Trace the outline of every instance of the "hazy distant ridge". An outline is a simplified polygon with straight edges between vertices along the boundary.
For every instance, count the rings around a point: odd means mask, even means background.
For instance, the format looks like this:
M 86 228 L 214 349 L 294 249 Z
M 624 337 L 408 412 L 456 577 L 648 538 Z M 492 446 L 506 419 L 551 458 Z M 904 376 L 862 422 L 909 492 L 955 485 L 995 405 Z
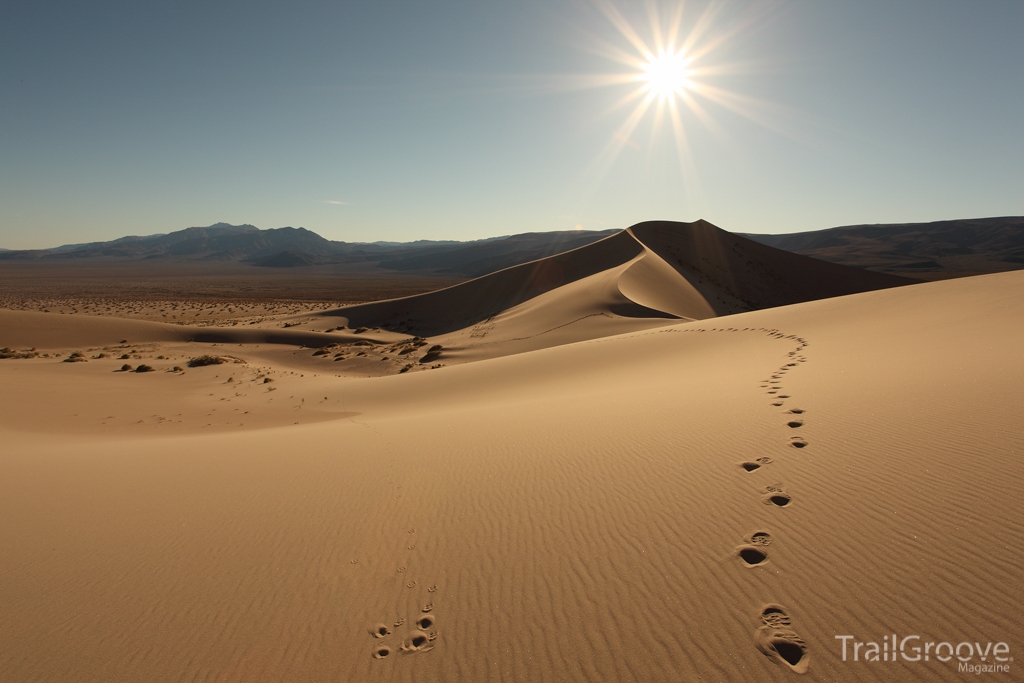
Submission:
M 997 217 L 917 223 L 843 226 L 824 230 L 777 235 L 747 234 L 748 238 L 774 247 L 828 261 L 877 271 L 928 279 L 940 279 L 1014 270 L 1024 268 L 1024 217 Z
M 333 264 L 364 264 L 385 271 L 475 278 L 494 271 L 543 258 L 590 244 L 617 231 L 559 231 L 521 234 L 466 242 L 436 241 L 353 243 L 328 240 L 305 228 L 286 227 L 262 230 L 254 226 L 219 223 L 205 227 L 193 227 L 165 234 L 123 237 L 112 241 L 68 245 L 44 250 L 0 250 L 0 261 L 58 261 L 76 259 L 105 259 L 121 262 L 150 259 L 169 261 L 229 261 L 265 267 L 288 268 Z M 939 279 L 1020 269 L 1024 267 L 1024 217 L 999 217 L 910 224 L 886 224 L 843 226 L 823 230 L 774 235 L 743 234 L 748 239 L 791 252 L 849 266 L 918 278 Z
M 236 261 L 266 267 L 296 267 L 328 264 L 370 262 L 386 270 L 431 272 L 472 277 L 588 244 L 616 231 L 576 231 L 531 233 L 466 242 L 417 240 L 409 243 L 390 242 L 354 243 L 328 240 L 307 229 L 288 227 L 262 230 L 254 226 L 219 223 L 206 227 L 193 227 L 165 234 L 123 237 L 112 241 L 75 244 L 40 250 L 4 251 L 0 260 L 35 261 L 54 261 L 76 259 L 104 259 L 127 260 L 156 259 L 186 261 Z

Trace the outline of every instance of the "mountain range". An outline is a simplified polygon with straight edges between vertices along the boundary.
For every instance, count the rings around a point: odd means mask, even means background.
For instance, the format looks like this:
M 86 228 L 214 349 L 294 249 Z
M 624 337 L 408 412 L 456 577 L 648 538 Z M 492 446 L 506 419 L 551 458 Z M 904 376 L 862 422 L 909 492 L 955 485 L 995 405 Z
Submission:
M 0 250 L 0 261 L 48 261 L 102 259 L 118 262 L 139 260 L 237 262 L 259 267 L 288 268 L 333 264 L 361 264 L 392 273 L 427 274 L 472 278 L 585 246 L 614 234 L 617 230 L 526 233 L 471 241 L 434 241 L 358 243 L 328 240 L 305 228 L 260 229 L 252 225 L 215 224 L 207 227 L 193 227 L 165 234 L 123 237 L 112 241 L 75 244 L 40 250 Z M 769 246 L 826 261 L 880 272 L 930 280 L 1012 270 L 1024 268 L 1024 217 L 999 217 L 922 223 L 858 225 L 787 234 L 741 234 L 745 238 Z
M 327 264 L 372 263 L 385 270 L 428 272 L 444 275 L 475 277 L 492 271 L 559 253 L 596 241 L 617 231 L 573 231 L 530 233 L 467 242 L 422 240 L 408 243 L 393 242 L 353 243 L 328 240 L 307 229 L 288 227 L 262 230 L 254 226 L 219 223 L 206 227 L 193 227 L 165 234 L 123 237 L 112 241 L 67 245 L 50 249 L 0 252 L 0 261 L 51 261 L 86 259 L 132 260 L 155 259 L 166 261 L 233 261 L 266 267 L 296 267 Z

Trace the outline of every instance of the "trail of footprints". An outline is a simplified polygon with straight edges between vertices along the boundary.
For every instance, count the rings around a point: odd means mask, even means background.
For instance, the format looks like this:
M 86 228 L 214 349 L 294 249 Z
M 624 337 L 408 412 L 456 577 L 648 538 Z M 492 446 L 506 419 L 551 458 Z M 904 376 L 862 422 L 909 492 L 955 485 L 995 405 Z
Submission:
M 419 652 L 426 652 L 432 650 L 438 635 L 436 627 L 437 619 L 430 612 L 433 608 L 433 603 L 427 603 L 422 609 L 422 613 L 411 620 L 408 633 L 399 647 L 400 651 L 405 654 L 413 654 Z M 394 634 L 392 628 L 397 629 L 402 628 L 407 623 L 405 618 L 398 618 L 390 627 L 384 623 L 378 623 L 371 626 L 370 633 L 374 639 L 383 640 Z M 375 645 L 372 652 L 373 657 L 377 659 L 383 659 L 391 655 L 393 651 L 391 646 L 384 641 Z
M 785 608 L 778 604 L 768 604 L 763 607 L 759 616 L 760 623 L 754 632 L 756 645 L 761 652 L 775 661 L 798 673 L 804 673 L 808 670 L 809 658 L 806 644 L 792 626 L 792 621 Z M 663 332 L 705 333 L 710 332 L 759 332 L 776 339 L 793 341 L 797 346 L 787 354 L 787 361 L 759 384 L 772 406 L 785 409 L 787 400 L 791 398 L 782 385 L 786 375 L 807 361 L 804 351 L 810 344 L 803 338 L 793 335 L 786 335 L 776 329 L 764 328 L 731 328 L 691 328 L 683 330 L 669 328 Z M 774 540 L 768 531 L 758 531 L 751 534 L 735 550 L 735 555 L 745 568 L 760 567 L 769 561 L 768 548 Z M 800 430 L 805 424 L 805 409 L 792 407 L 784 411 L 784 427 L 787 432 L 787 447 L 802 449 L 808 447 L 808 440 L 792 430 Z M 762 486 L 761 502 L 771 507 L 786 508 L 793 504 L 794 498 L 780 482 Z M 770 467 L 774 461 L 772 457 L 765 456 L 738 464 L 747 476 L 763 476 L 765 468 Z
M 439 634 L 436 615 L 432 614 L 434 609 L 433 596 L 439 588 L 434 584 L 425 589 L 428 595 L 418 613 L 408 619 L 400 616 L 390 624 L 379 622 L 372 625 L 368 630 L 375 642 L 372 651 L 372 657 L 379 660 L 388 658 L 397 651 L 403 654 L 411 654 L 427 652 L 433 649 Z M 394 644 L 397 638 L 390 638 L 400 629 L 405 629 L 406 633 L 400 644 Z M 419 585 L 415 579 L 404 583 L 405 588 L 412 589 Z M 407 566 L 399 566 L 395 572 L 400 575 L 406 574 Z M 415 544 L 411 542 L 407 545 L 407 550 L 415 550 Z M 414 534 L 416 530 L 411 528 L 408 534 Z M 352 560 L 353 565 L 359 560 Z
M 786 401 L 791 398 L 783 386 L 785 375 L 808 361 L 803 351 L 810 345 L 804 338 L 793 335 L 787 335 L 776 329 L 764 328 L 690 328 L 686 329 L 668 328 L 658 332 L 706 333 L 711 332 L 747 332 L 762 333 L 779 340 L 790 340 L 797 345 L 788 353 L 786 362 L 759 383 L 772 406 L 784 409 L 784 428 L 787 432 L 786 443 L 788 447 L 800 449 L 808 447 L 808 441 L 797 432 L 805 425 L 805 410 L 797 407 L 787 408 Z M 808 670 L 809 658 L 806 644 L 792 626 L 792 621 L 783 605 L 769 604 L 763 607 L 759 616 L 760 623 L 754 632 L 756 645 L 761 652 L 775 661 L 798 673 L 804 673 Z M 749 535 L 734 551 L 738 561 L 746 568 L 760 567 L 769 561 L 769 548 L 774 540 L 768 531 L 758 531 Z M 763 486 L 761 490 L 761 502 L 767 506 L 785 508 L 793 505 L 794 498 L 780 482 Z M 747 476 L 764 476 L 764 471 L 774 463 L 773 457 L 765 456 L 738 464 Z
M 806 643 L 792 627 L 792 619 L 782 605 L 768 604 L 763 607 L 759 616 L 760 623 L 755 631 L 755 641 L 759 650 L 768 657 L 798 673 L 804 673 L 808 670 L 809 658 Z M 793 430 L 800 430 L 805 424 L 805 410 L 801 408 L 787 408 L 786 401 L 792 397 L 784 391 L 783 382 L 786 375 L 807 361 L 804 351 L 809 344 L 805 339 L 792 335 L 784 335 L 777 330 L 763 328 L 756 330 L 775 338 L 793 340 L 798 346 L 788 353 L 786 362 L 760 384 L 772 406 L 784 409 L 787 446 L 800 449 L 808 447 L 808 441 Z M 774 538 L 766 531 L 757 531 L 745 538 L 743 543 L 734 550 L 742 566 L 748 568 L 760 567 L 769 561 L 769 548 Z M 761 503 L 773 507 L 786 508 L 792 505 L 794 498 L 781 483 L 772 483 L 761 487 Z M 746 473 L 762 476 L 765 469 L 773 463 L 773 458 L 766 456 L 739 464 Z
M 792 627 L 792 620 L 784 606 L 772 603 L 762 607 L 759 617 L 759 624 L 754 633 L 757 648 L 768 657 L 801 674 L 808 670 L 809 658 L 806 643 Z M 408 629 L 397 650 L 405 655 L 431 651 L 438 636 L 437 619 L 432 613 L 434 606 L 431 600 L 422 606 L 420 613 L 407 622 L 405 618 L 399 618 L 390 625 L 382 622 L 375 624 L 368 630 L 375 642 L 371 655 L 376 659 L 386 659 L 396 651 L 392 644 L 396 629 Z M 788 353 L 788 361 L 760 384 L 772 406 L 782 408 L 791 396 L 783 392 L 782 381 L 786 374 L 808 360 L 802 351 L 808 346 L 808 341 L 794 335 L 784 335 L 777 330 L 762 328 L 729 328 L 715 331 L 758 331 L 779 339 L 788 339 L 797 342 L 796 348 Z M 769 548 L 774 540 L 768 531 L 756 531 L 745 538 L 743 543 L 734 550 L 743 567 L 756 568 L 769 562 Z M 762 486 L 762 503 L 769 506 L 785 508 L 793 504 L 793 497 L 780 482 Z M 797 430 L 804 426 L 806 410 L 800 408 L 791 408 L 785 411 L 785 429 Z M 765 456 L 740 463 L 740 468 L 748 474 L 759 473 L 775 461 L 772 457 Z M 808 446 L 807 440 L 797 434 L 788 437 L 788 446 L 801 449 Z M 417 581 L 408 581 L 405 586 L 411 589 L 416 587 Z M 427 588 L 428 595 L 437 592 L 437 585 Z M 401 566 L 396 570 L 400 575 L 405 573 L 407 567 Z M 713 330 L 696 329 L 695 333 Z M 407 549 L 413 550 L 416 545 L 410 544 Z

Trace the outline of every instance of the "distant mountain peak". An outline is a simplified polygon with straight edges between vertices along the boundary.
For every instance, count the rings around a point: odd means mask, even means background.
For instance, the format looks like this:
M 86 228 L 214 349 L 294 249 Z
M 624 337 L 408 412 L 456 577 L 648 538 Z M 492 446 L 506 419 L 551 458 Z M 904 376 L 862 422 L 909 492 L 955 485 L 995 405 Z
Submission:
M 191 227 L 179 232 L 200 231 L 223 231 L 239 233 L 245 233 L 260 232 L 260 229 L 250 224 L 233 225 L 225 222 L 219 222 L 208 226 L 199 226 Z

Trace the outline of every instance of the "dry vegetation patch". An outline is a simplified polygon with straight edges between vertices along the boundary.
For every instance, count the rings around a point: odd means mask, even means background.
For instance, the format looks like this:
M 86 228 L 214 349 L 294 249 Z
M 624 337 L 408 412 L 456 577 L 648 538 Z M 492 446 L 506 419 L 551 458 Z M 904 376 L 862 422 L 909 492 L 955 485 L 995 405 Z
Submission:
M 26 359 L 39 357 L 40 353 L 33 348 L 25 350 L 16 350 L 6 347 L 0 349 L 0 359 Z
M 246 361 L 238 357 L 227 355 L 220 356 L 208 355 L 202 355 L 189 359 L 188 366 L 193 368 L 214 365 L 218 365 L 228 363 L 234 363 L 245 364 Z

